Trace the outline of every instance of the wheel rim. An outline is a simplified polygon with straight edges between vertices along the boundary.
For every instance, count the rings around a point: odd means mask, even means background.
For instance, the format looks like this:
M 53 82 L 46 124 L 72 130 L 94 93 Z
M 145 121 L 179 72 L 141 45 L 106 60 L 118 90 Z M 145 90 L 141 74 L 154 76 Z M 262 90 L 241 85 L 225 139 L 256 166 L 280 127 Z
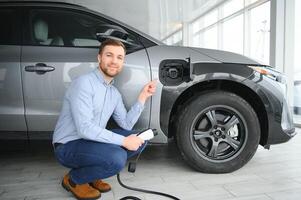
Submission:
M 190 132 L 190 136 L 193 147 L 198 154 L 202 157 L 208 160 L 216 162 L 224 162 L 232 159 L 236 157 L 245 145 L 247 136 L 246 122 L 240 113 L 236 110 L 234 108 L 223 105 L 209 107 L 200 112 L 193 120 Z

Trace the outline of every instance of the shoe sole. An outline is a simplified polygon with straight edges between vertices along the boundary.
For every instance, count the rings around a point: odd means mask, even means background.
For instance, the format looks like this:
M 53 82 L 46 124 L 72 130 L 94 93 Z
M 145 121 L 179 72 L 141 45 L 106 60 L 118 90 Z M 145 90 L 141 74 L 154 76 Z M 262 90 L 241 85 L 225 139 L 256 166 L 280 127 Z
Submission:
M 95 189 L 97 189 L 99 192 L 104 193 L 111 191 L 111 189 L 107 190 L 100 190 L 92 185 L 93 184 L 88 184 Z
M 61 183 L 61 184 L 63 188 L 67 191 L 72 193 L 78 200 L 96 200 L 102 196 L 100 195 L 99 197 L 87 198 L 81 198 L 76 195 L 72 190 L 70 190 L 68 186 L 64 184 L 63 180 Z
M 99 192 L 104 193 L 111 191 L 111 189 L 107 190 L 98 190 L 96 187 L 95 190 L 96 188 Z M 94 187 L 93 186 L 93 188 L 94 188 Z

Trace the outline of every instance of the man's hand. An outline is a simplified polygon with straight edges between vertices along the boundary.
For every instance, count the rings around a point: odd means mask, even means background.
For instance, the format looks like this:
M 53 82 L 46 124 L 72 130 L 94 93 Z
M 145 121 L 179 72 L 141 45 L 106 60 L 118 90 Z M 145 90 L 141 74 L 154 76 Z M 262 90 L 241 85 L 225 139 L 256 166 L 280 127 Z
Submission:
M 156 79 L 146 84 L 142 90 L 138 98 L 139 102 L 140 101 L 143 105 L 147 99 L 154 94 L 156 90 L 157 81 Z
M 130 135 L 124 138 L 122 146 L 131 151 L 136 151 L 144 142 L 144 140 L 143 140 L 135 135 L 136 134 L 131 134 L 133 135 Z

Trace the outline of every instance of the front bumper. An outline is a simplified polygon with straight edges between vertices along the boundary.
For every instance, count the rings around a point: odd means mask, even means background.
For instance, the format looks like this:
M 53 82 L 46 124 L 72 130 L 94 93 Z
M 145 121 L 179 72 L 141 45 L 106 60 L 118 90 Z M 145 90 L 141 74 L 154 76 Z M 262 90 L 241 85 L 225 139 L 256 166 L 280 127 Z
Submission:
M 269 132 L 269 136 L 267 144 L 269 145 L 272 144 L 277 144 L 285 142 L 289 140 L 296 135 L 295 127 L 294 126 L 293 119 L 292 110 L 288 103 L 286 98 L 284 98 L 282 104 L 281 124 L 281 127 L 277 128 L 277 126 L 272 128 Z M 278 131 L 274 130 L 276 129 L 280 130 Z
M 260 96 L 264 103 L 265 107 L 267 111 L 268 123 L 268 131 L 266 143 L 264 146 L 270 146 L 268 145 L 283 143 L 289 140 L 296 135 L 293 120 L 292 108 L 288 102 L 287 93 L 287 88 L 285 82 L 280 82 L 272 80 L 267 77 L 257 74 L 257 76 L 261 81 L 257 82 L 259 86 Z

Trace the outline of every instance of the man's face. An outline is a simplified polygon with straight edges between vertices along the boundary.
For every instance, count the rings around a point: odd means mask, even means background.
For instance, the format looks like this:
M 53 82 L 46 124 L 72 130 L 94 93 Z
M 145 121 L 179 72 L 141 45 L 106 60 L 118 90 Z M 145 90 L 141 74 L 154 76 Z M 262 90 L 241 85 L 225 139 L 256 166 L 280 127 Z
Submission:
M 116 46 L 109 45 L 105 46 L 102 52 L 98 56 L 98 60 L 100 69 L 102 70 L 105 75 L 112 78 L 118 74 L 122 69 L 124 61 L 125 54 L 124 49 L 120 46 Z

